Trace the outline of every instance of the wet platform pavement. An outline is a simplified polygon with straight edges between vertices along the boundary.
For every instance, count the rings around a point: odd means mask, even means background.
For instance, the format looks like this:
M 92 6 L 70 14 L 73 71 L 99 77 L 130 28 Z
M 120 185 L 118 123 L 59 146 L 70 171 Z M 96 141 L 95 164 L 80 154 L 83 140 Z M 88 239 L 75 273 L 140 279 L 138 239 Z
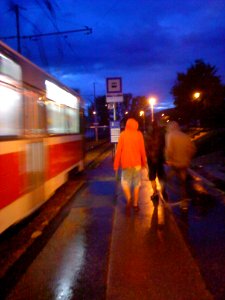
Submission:
M 172 212 L 165 202 L 160 201 L 158 205 L 154 206 L 150 200 L 151 192 L 150 182 L 148 181 L 144 171 L 139 204 L 141 210 L 137 213 L 132 211 L 126 212 L 124 205 L 124 199 L 120 188 L 118 186 L 118 199 L 115 214 L 113 228 L 108 280 L 107 299 L 163 299 L 203 299 L 201 300 L 213 299 L 206 287 L 195 261 L 190 253 L 176 224 Z
M 69 218 L 63 221 L 64 227 L 59 226 L 55 234 L 59 231 L 71 237 L 75 236 L 72 243 L 76 246 L 80 237 L 76 232 L 82 229 L 82 225 L 85 221 L 85 211 L 91 211 L 95 217 L 96 225 L 91 231 L 93 242 L 88 246 L 92 247 L 92 260 L 89 256 L 89 265 L 82 277 L 83 291 L 76 295 L 63 289 L 63 284 L 54 294 L 49 293 L 49 286 L 45 285 L 46 290 L 42 288 L 42 293 L 34 283 L 35 279 L 34 269 L 27 270 L 26 275 L 31 281 L 26 283 L 28 288 L 34 291 L 27 294 L 12 292 L 7 299 L 125 299 L 171 300 L 176 299 L 187 300 L 201 300 L 214 299 L 207 288 L 198 266 L 189 249 L 176 223 L 171 208 L 167 203 L 161 201 L 155 207 L 150 200 L 151 190 L 150 184 L 144 171 L 139 203 L 140 207 L 140 212 L 125 211 L 125 203 L 119 182 L 115 181 L 112 165 L 112 158 L 110 153 L 105 153 L 105 159 L 89 173 L 86 184 L 91 183 L 88 194 L 87 193 L 74 203 L 74 207 L 70 209 Z M 23 249 L 19 249 L 10 255 L 17 255 L 18 260 L 22 252 L 26 255 L 27 248 L 40 244 L 41 238 L 45 233 L 51 220 L 49 213 L 41 220 L 35 229 L 30 222 L 30 229 L 26 228 L 17 239 L 23 238 Z M 54 264 L 49 257 L 49 264 L 43 263 L 46 267 L 42 269 L 43 283 L 50 268 L 54 272 L 64 273 L 67 268 L 72 277 L 74 277 L 81 259 L 80 252 L 70 250 L 67 262 L 61 270 L 55 269 Z M 59 197 L 58 206 L 66 204 L 83 183 L 74 182 L 69 186 L 63 188 Z M 104 243 L 100 244 L 101 234 L 111 235 L 109 240 L 105 239 Z M 97 260 L 103 260 L 104 269 L 98 268 Z M 4 261 L 2 257 L 1 279 L 4 277 Z M 108 234 L 97 230 L 103 225 Z M 100 234 L 100 239 L 93 240 L 93 236 Z M 40 266 L 39 262 L 34 262 L 37 271 Z M 53 209 L 56 217 L 59 206 Z M 106 280 L 104 285 L 99 284 L 99 280 Z M 54 253 L 56 245 L 50 243 Z M 5 273 L 12 274 L 5 266 Z M 42 252 L 47 256 L 45 246 Z M 90 191 L 94 197 L 90 199 Z M 2 280 L 1 285 L 8 282 Z M 74 266 L 73 261 L 79 262 Z M 29 241 L 25 242 L 25 235 Z M 16 237 L 10 241 L 15 242 Z M 62 204 L 62 198 L 66 200 Z M 24 293 L 24 285 L 21 289 Z M 36 297 L 33 296 L 36 292 Z

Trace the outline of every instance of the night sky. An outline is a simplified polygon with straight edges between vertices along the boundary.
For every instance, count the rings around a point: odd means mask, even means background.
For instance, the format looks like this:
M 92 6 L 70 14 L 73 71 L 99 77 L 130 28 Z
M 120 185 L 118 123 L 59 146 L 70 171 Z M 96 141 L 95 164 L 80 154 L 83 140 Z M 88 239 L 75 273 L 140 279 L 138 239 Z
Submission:
M 172 0 L 114 0 L 110 1 L 102 0 L 0 0 L 1 19 L 0 34 L 1 40 L 13 48 L 17 50 L 17 38 L 6 39 L 2 37 L 17 36 L 15 4 L 20 5 L 19 12 L 20 35 L 24 36 L 84 29 L 87 31 L 31 38 L 21 38 L 21 50 L 22 54 L 70 87 L 79 89 L 86 102 L 93 101 L 95 85 L 96 96 L 106 95 L 106 78 L 115 77 L 122 77 L 123 93 L 130 93 L 136 96 L 157 96 L 158 107 L 168 107 L 172 105 L 173 101 L 170 91 L 177 77 L 177 72 L 185 72 L 198 58 L 216 67 L 223 84 L 225 84 L 225 0 L 190 0 L 186 1 Z M 87 28 L 93 29 L 89 35 Z

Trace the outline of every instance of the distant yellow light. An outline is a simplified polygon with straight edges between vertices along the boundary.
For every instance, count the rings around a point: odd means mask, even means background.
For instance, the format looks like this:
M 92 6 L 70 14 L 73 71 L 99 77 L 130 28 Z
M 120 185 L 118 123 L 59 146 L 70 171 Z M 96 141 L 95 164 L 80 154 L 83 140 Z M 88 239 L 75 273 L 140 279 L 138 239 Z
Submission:
M 193 95 L 194 99 L 198 99 L 200 96 L 201 95 L 200 92 L 195 92 Z
M 154 119 L 154 106 L 156 102 L 156 98 L 155 97 L 151 97 L 149 98 L 149 102 L 151 109 L 151 120 L 153 123 Z
M 155 105 L 156 101 L 156 98 L 152 97 L 150 98 L 149 99 L 149 103 L 151 106 Z

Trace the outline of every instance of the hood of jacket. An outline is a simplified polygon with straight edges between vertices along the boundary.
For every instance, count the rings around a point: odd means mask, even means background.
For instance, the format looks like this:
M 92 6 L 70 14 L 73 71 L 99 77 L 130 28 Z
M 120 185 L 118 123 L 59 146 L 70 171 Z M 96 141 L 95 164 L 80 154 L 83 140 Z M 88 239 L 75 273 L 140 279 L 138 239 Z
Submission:
M 132 130 L 137 131 L 138 129 L 138 123 L 135 119 L 131 118 L 129 118 L 126 123 L 125 130 Z
M 178 123 L 175 121 L 171 121 L 167 126 L 167 132 L 178 131 L 180 131 L 180 127 Z

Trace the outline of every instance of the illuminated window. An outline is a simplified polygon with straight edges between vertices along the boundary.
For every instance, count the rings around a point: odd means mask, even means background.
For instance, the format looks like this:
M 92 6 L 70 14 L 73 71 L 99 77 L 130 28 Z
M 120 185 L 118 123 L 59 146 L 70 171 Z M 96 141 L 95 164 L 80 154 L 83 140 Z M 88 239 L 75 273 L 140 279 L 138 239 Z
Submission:
M 47 101 L 46 104 L 47 110 L 46 108 L 47 114 L 47 127 L 48 133 L 52 134 L 73 133 L 79 133 L 80 131 L 79 107 L 79 102 L 77 97 L 61 88 L 55 84 L 46 80 L 45 85 L 46 83 L 46 97 L 53 101 Z
M 22 79 L 22 71 L 20 66 L 16 63 L 2 54 L 0 52 L 0 74 L 5 76 L 6 83 L 7 82 L 8 82 L 7 78 L 10 78 L 11 82 L 12 80 L 18 83 L 20 83 Z
M 0 54 L 0 136 L 17 136 L 22 134 L 22 96 L 20 86 L 21 88 L 21 70 L 20 66 L 11 60 L 4 56 L 5 55 Z
M 73 109 L 69 107 L 65 107 L 65 130 L 69 133 L 79 133 L 80 130 L 79 125 L 79 110 L 77 109 Z
M 24 94 L 24 98 L 25 110 L 24 114 L 25 116 L 24 122 L 25 128 L 25 133 L 26 135 L 35 134 L 43 134 L 45 131 L 45 105 L 40 95 L 32 91 L 27 90 Z
M 21 134 L 22 128 L 22 106 L 21 108 L 22 101 L 22 97 L 19 91 L 9 88 L 10 87 L 0 85 L 0 97 L 1 101 L 0 108 L 0 136 L 17 136 Z
M 52 101 L 48 101 L 47 106 L 47 124 L 48 132 L 53 134 L 57 134 L 64 133 L 64 110 L 63 106 L 58 105 Z
M 46 97 L 51 100 L 59 104 L 62 104 L 68 106 L 72 108 L 77 109 L 79 108 L 79 105 L 78 98 L 70 93 L 61 88 L 55 84 L 47 80 L 45 81 L 46 89 Z

